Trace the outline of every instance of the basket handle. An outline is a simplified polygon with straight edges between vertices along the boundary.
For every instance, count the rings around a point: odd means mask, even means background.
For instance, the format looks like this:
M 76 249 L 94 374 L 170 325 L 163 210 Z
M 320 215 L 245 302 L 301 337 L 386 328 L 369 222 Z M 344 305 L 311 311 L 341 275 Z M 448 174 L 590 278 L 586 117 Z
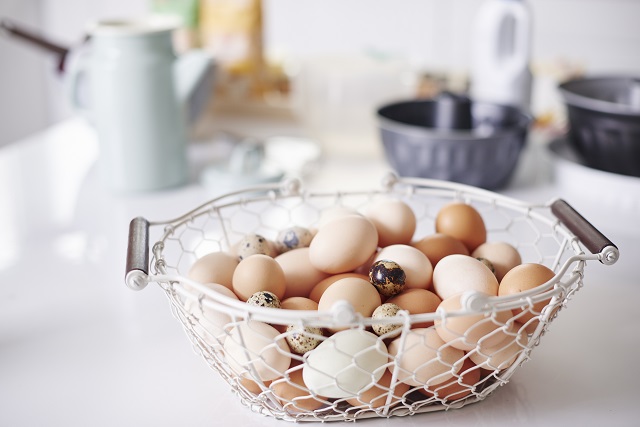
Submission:
M 606 265 L 612 265 L 618 260 L 619 256 L 618 248 L 612 242 L 563 199 L 557 199 L 551 205 L 551 211 L 570 231 L 574 233 L 585 246 L 592 254 L 600 254 L 599 261 Z
M 134 290 L 141 290 L 147 285 L 148 281 L 149 253 L 149 221 L 142 217 L 136 217 L 130 222 L 129 231 L 127 252 L 126 267 L 125 282 L 128 287 Z

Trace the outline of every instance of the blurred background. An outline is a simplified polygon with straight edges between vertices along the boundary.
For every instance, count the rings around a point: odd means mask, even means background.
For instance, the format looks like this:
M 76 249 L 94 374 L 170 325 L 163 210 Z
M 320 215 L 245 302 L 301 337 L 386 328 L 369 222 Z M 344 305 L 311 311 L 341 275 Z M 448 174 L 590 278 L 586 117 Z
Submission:
M 411 72 L 411 89 L 428 93 L 434 87 L 464 88 L 468 79 L 473 19 L 481 2 L 476 0 L 407 0 L 400 2 L 389 0 L 271 0 L 235 2 L 237 7 L 245 7 L 244 18 L 234 24 L 241 35 L 234 43 L 221 43 L 210 30 L 220 18 L 220 6 L 232 2 L 217 0 L 185 1 L 166 0 L 0 0 L 0 16 L 21 24 L 65 46 L 76 47 L 82 42 L 88 23 L 99 19 L 132 17 L 161 12 L 178 12 L 185 16 L 185 31 L 176 38 L 177 49 L 199 46 L 209 49 L 222 62 L 228 60 L 227 75 L 218 74 L 218 91 L 225 84 L 226 93 L 218 93 L 217 102 L 229 105 L 258 96 L 259 104 L 286 109 L 292 103 L 291 78 L 316 59 L 330 57 L 350 60 L 348 69 L 374 64 L 380 80 L 371 80 L 372 87 L 384 80 L 386 69 L 380 68 L 380 60 Z M 532 108 L 539 120 L 553 120 L 556 107 L 553 92 L 557 81 L 576 73 L 630 73 L 640 71 L 640 56 L 636 53 L 640 40 L 640 0 L 528 0 L 532 18 L 531 63 L 534 80 Z M 72 115 L 64 90 L 64 78 L 56 70 L 56 57 L 0 33 L 0 146 L 52 125 Z M 259 82 L 237 84 L 237 76 L 244 74 L 255 81 L 256 67 L 260 69 Z M 200 13 L 193 19 L 193 7 Z

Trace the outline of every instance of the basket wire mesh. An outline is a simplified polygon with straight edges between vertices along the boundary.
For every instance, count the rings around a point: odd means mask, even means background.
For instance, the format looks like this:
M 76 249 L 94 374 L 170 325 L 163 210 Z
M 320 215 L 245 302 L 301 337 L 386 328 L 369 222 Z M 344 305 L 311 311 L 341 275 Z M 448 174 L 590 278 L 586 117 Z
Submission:
M 195 350 L 228 384 L 243 404 L 255 412 L 290 421 L 351 421 L 362 418 L 402 416 L 461 407 L 485 399 L 497 388 L 507 383 L 518 367 L 527 361 L 553 321 L 582 286 L 585 261 L 602 260 L 603 254 L 585 253 L 582 242 L 550 211 L 551 202 L 543 205 L 531 205 L 490 192 L 457 184 L 429 180 L 392 178 L 386 181 L 381 189 L 372 191 L 304 192 L 297 181 L 228 194 L 205 204 L 172 221 L 148 223 L 152 226 L 164 226 L 161 235 L 151 248 L 151 273 L 142 279 L 140 274 L 127 280 L 156 282 L 166 293 L 173 314 L 181 323 Z M 394 317 L 380 320 L 361 316 L 347 304 L 336 304 L 331 311 L 283 310 L 254 306 L 227 297 L 187 277 L 188 270 L 197 259 L 210 252 L 227 251 L 247 233 L 256 233 L 272 239 L 284 228 L 292 226 L 315 227 L 325 210 L 338 206 L 360 210 L 377 199 L 395 197 L 410 205 L 417 218 L 416 236 L 424 236 L 434 232 L 435 217 L 442 206 L 453 201 L 464 202 L 476 208 L 486 224 L 488 240 L 507 242 L 517 249 L 524 263 L 544 264 L 556 274 L 545 284 L 520 294 L 496 297 L 471 292 L 461 296 L 461 310 L 414 314 L 402 310 Z M 400 327 L 374 339 L 371 346 L 353 355 L 332 341 L 332 354 L 347 361 L 335 372 L 322 371 L 328 382 L 344 392 L 344 397 L 326 397 L 305 385 L 303 371 L 309 368 L 310 353 L 298 354 L 287 347 L 287 339 L 308 339 L 326 343 L 330 335 L 325 331 L 338 327 L 369 337 L 372 326 L 386 324 Z M 478 316 L 477 324 L 462 333 L 449 326 L 456 317 Z M 437 325 L 458 336 L 451 342 L 443 343 L 432 338 Z M 354 391 L 340 379 L 354 375 L 368 384 Z M 427 362 L 405 363 L 418 354 L 434 354 Z M 372 370 L 361 362 L 376 357 L 384 359 Z M 468 342 L 472 343 L 464 351 L 451 344 Z M 270 360 L 286 360 L 272 367 Z

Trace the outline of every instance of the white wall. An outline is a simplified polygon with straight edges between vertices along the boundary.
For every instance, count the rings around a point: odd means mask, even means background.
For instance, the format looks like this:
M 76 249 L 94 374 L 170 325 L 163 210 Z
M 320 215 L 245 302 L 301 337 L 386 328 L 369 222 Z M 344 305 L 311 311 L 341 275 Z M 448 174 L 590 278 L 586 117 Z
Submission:
M 265 40 L 268 52 L 280 55 L 315 55 L 321 53 L 347 53 L 372 51 L 401 56 L 434 70 L 464 72 L 469 64 L 469 29 L 480 0 L 265 0 Z M 640 0 L 529 0 L 534 20 L 533 59 L 539 62 L 555 61 L 560 58 L 583 65 L 589 72 L 629 72 L 640 74 L 640 24 Z M 63 98 L 60 81 L 53 78 L 52 65 L 38 52 L 0 36 L 0 145 L 23 136 L 69 115 L 70 111 Z M 23 19 L 28 23 L 42 26 L 43 32 L 60 41 L 72 45 L 82 39 L 85 22 L 105 17 L 141 15 L 148 9 L 150 0 L 0 0 L 0 15 Z

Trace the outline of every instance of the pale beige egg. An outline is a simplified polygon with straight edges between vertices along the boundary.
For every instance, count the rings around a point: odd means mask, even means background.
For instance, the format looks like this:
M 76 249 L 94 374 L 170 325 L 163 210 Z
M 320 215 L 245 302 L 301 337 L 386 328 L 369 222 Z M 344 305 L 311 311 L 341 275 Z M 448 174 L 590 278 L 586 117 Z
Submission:
M 399 369 L 397 376 L 398 380 L 413 386 L 423 386 L 441 383 L 450 379 L 458 372 L 462 364 L 460 360 L 464 355 L 463 351 L 447 345 L 432 328 L 419 328 L 411 330 L 405 336 L 398 337 L 388 345 L 388 349 L 394 363 L 389 368 L 393 374 L 397 365 Z
M 378 246 L 383 247 L 395 244 L 409 244 L 415 232 L 417 224 L 416 216 L 410 206 L 401 200 L 395 199 L 379 199 L 366 206 L 363 213 L 365 217 L 372 221 L 377 230 L 379 238 Z
M 430 287 L 433 272 L 433 268 L 427 256 L 419 250 L 412 246 L 400 244 L 385 247 L 380 250 L 373 261 L 386 260 L 395 261 L 402 269 L 405 273 L 405 289 L 410 289 L 415 288 L 426 289 Z
M 287 251 L 275 257 L 275 261 L 281 266 L 285 276 L 286 288 L 284 298 L 297 297 L 307 297 L 315 285 L 329 276 L 329 274 L 318 269 L 311 264 L 309 256 L 310 248 L 304 247 Z
M 227 252 L 218 251 L 207 254 L 196 260 L 190 268 L 187 274 L 188 278 L 200 283 L 218 283 L 232 290 L 232 282 L 233 274 L 239 262 L 238 257 Z
M 332 284 L 341 279 L 345 278 L 354 277 L 359 278 L 364 280 L 368 280 L 368 275 L 357 273 L 340 273 L 342 274 L 332 275 L 321 281 L 314 286 L 309 295 L 310 299 L 316 302 L 319 302 L 322 295 L 327 288 Z
M 518 358 L 521 353 L 524 352 L 528 345 L 528 337 L 524 329 L 518 330 L 516 326 L 512 326 L 508 334 L 503 332 L 502 334 L 505 339 L 491 345 L 488 343 L 481 343 L 478 348 L 469 353 L 470 359 L 477 365 L 483 369 L 491 371 L 500 371 L 509 368 Z
M 356 215 L 338 216 L 320 227 L 310 244 L 309 258 L 312 265 L 316 268 L 327 273 L 334 274 L 349 272 L 364 264 L 377 249 L 378 237 L 375 227 L 372 222 L 362 216 Z
M 471 255 L 472 257 L 479 258 L 483 258 L 489 260 L 495 269 L 495 274 L 498 280 L 501 281 L 505 274 L 514 267 L 521 264 L 522 262 L 521 256 L 516 248 L 512 245 L 506 242 L 485 242 L 476 248 Z
M 476 347 L 481 340 L 485 345 L 490 346 L 498 343 L 505 338 L 502 334 L 496 333 L 498 329 L 504 327 L 513 316 L 512 310 L 507 310 L 494 313 L 481 313 L 458 316 L 449 315 L 449 313 L 460 312 L 463 308 L 461 302 L 461 294 L 457 294 L 442 301 L 438 308 L 447 316 L 443 319 L 436 319 L 435 324 L 435 330 L 441 338 L 452 346 L 459 349 L 467 351 Z
M 464 255 L 454 254 L 444 258 L 438 263 L 434 269 L 433 278 L 433 287 L 436 293 L 443 300 L 466 291 L 477 291 L 492 296 L 498 296 L 498 282 L 496 277 L 485 264 L 473 257 Z
M 278 338 L 280 334 L 275 328 L 265 323 L 253 320 L 238 325 L 231 330 L 224 343 L 225 360 L 233 371 L 240 375 L 250 378 L 254 372 L 263 381 L 273 380 L 282 376 L 291 363 L 290 350 L 286 342 L 282 337 Z

